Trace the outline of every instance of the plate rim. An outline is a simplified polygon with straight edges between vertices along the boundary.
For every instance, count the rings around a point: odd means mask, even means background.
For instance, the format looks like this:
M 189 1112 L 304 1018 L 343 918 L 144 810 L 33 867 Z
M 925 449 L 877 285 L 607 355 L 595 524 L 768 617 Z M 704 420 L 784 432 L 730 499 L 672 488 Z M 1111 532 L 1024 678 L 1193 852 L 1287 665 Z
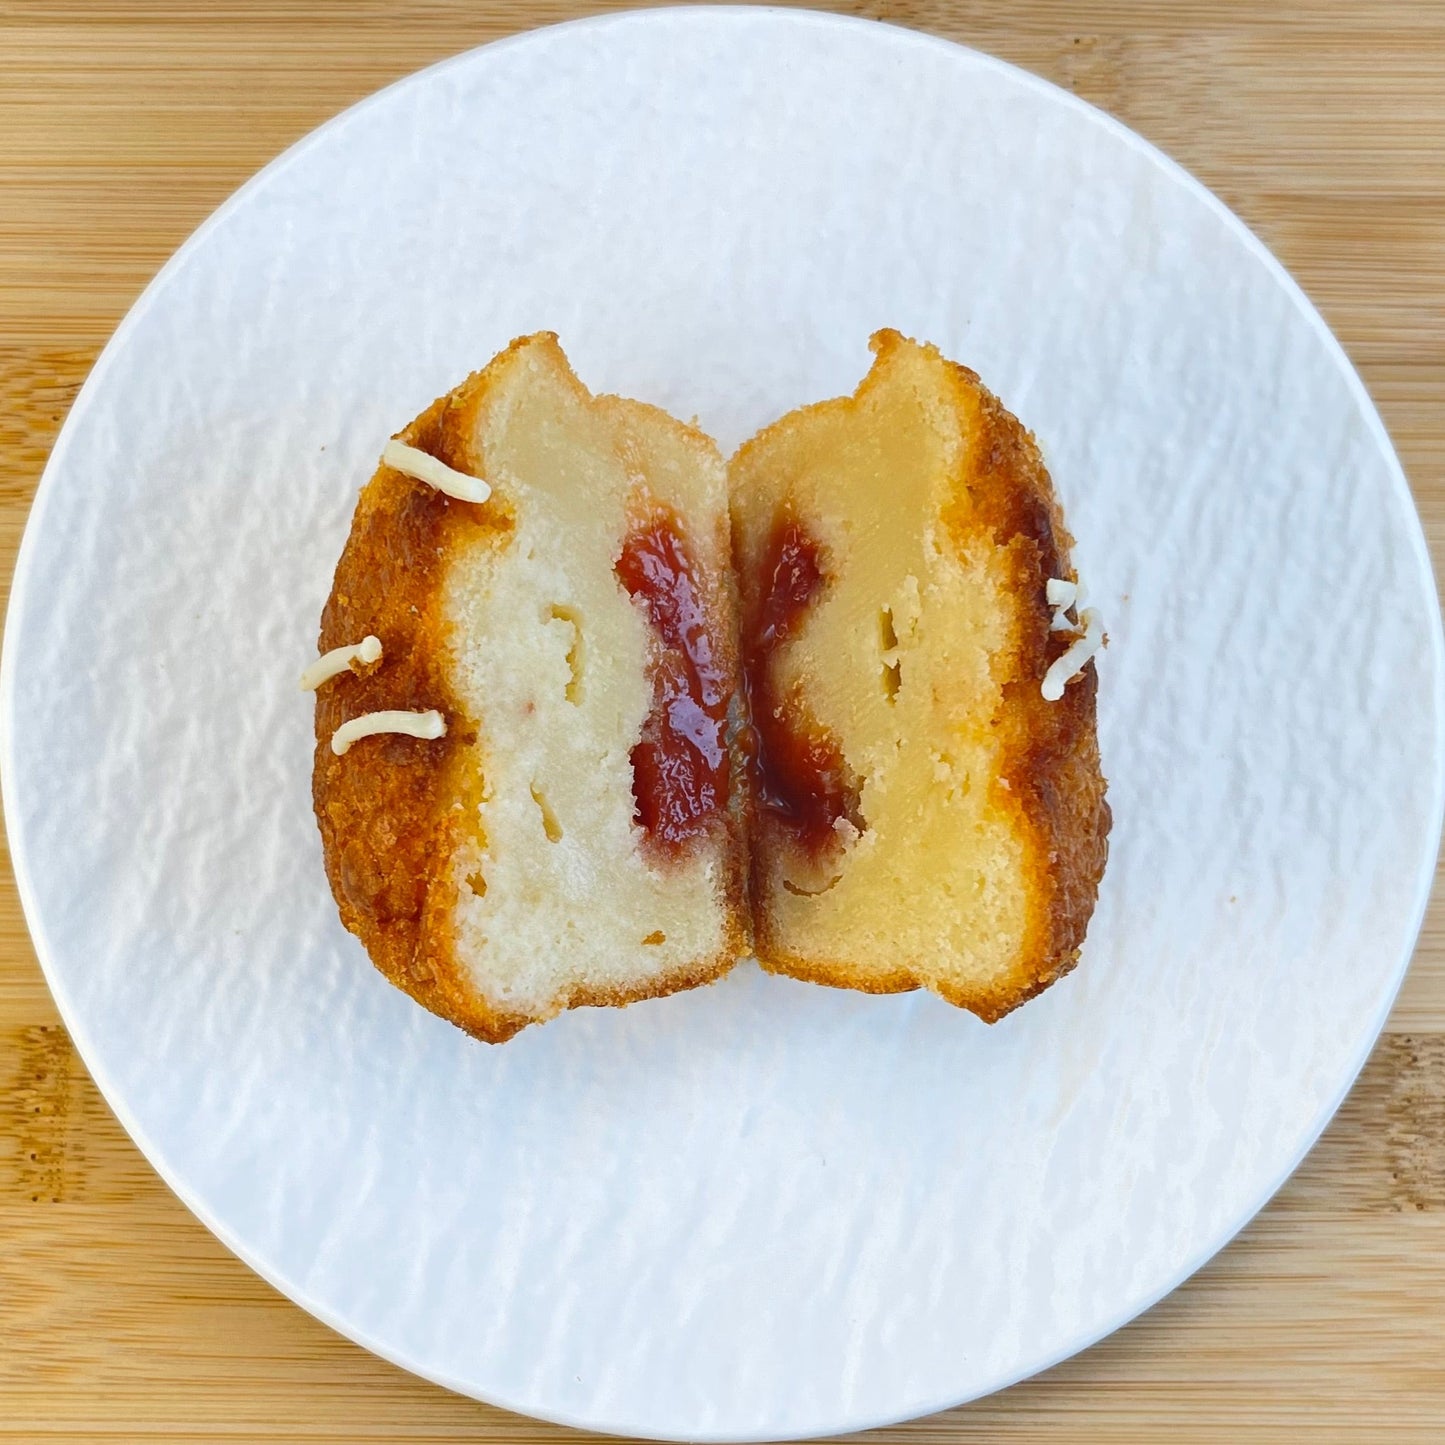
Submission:
M 1416 952 L 1438 865 L 1445 814 L 1445 634 L 1437 582 L 1418 506 L 1388 430 L 1358 370 L 1308 294 L 1245 221 L 1179 162 L 1114 116 L 1038 74 L 972 46 L 910 26 L 848 14 L 773 5 L 685 4 L 610 12 L 521 30 L 443 58 L 370 92 L 294 141 L 238 187 L 199 223 L 150 279 L 111 333 L 66 414 L 38 481 L 16 556 L 0 649 L 0 799 L 18 897 L 41 971 L 76 1052 L 117 1120 L 149 1164 L 192 1216 L 261 1279 L 327 1327 L 388 1363 L 462 1396 L 532 1419 L 585 1431 L 658 1440 L 685 1438 L 620 1421 L 586 1418 L 493 1394 L 421 1364 L 367 1333 L 270 1267 L 171 1169 L 163 1151 L 134 1117 L 121 1089 L 95 1063 L 96 1051 L 73 999 L 68 996 L 48 941 L 30 870 L 15 790 L 15 643 L 19 617 L 30 607 L 29 582 L 44 525 L 74 433 L 142 319 L 209 236 L 281 172 L 394 91 L 433 83 L 440 74 L 472 63 L 480 56 L 567 32 L 673 24 L 784 24 L 800 28 L 868 30 L 891 43 L 949 54 L 1000 74 L 1053 104 L 1061 103 L 1153 162 L 1169 179 L 1204 202 L 1285 292 L 1340 371 L 1383 458 L 1407 519 L 1408 549 L 1432 616 L 1430 699 L 1434 715 L 1433 846 L 1422 855 L 1407 937 L 1357 1056 L 1348 1061 L 1334 1096 L 1304 1130 L 1298 1150 L 1239 1219 L 1210 1240 L 1164 1285 L 1129 1300 L 1102 1325 L 1084 1330 L 1067 1344 L 961 1396 L 909 1403 L 900 1412 L 857 1418 L 841 1413 L 827 1423 L 783 1438 L 772 1432 L 688 1431 L 685 1439 L 719 1445 L 820 1437 L 883 1427 L 940 1413 L 1001 1392 L 1085 1351 L 1153 1308 L 1235 1239 L 1284 1185 L 1322 1135 L 1357 1080 L 1382 1033 Z

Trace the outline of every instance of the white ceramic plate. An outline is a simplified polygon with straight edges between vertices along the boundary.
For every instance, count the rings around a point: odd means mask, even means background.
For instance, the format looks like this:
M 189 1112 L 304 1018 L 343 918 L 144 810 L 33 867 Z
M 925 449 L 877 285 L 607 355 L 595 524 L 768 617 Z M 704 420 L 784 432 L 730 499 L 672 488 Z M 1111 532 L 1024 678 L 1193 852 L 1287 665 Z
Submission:
M 543 1418 L 648 1435 L 735 1440 L 847 1430 L 934 1410 L 999 1387 L 1088 1344 L 1159 1297 L 1228 1240 L 1297 1164 L 1355 1076 L 1398 988 L 1426 898 L 1441 808 L 1441 634 L 1426 554 L 1404 479 L 1362 386 L 1302 295 L 1235 218 L 1141 140 L 1058 90 L 985 57 L 902 30 L 799 13 L 707 10 L 636 14 L 541 32 L 473 53 L 404 82 L 329 124 L 242 190 L 170 263 L 117 333 L 68 419 L 31 516 L 7 625 L 3 686 L 6 813 L 22 897 L 52 987 L 86 1063 L 136 1141 L 197 1215 L 253 1267 L 322 1319 L 386 1357 L 454 1388 Z M 1041 437 L 1113 642 L 1100 667 L 1101 734 L 1115 818 L 1111 861 L 1079 971 L 992 1030 L 928 996 L 877 999 L 770 978 L 746 964 L 719 987 L 621 1011 L 581 1011 L 494 1049 L 471 1042 L 386 986 L 336 920 L 309 805 L 310 701 L 296 691 L 356 493 L 387 435 L 518 332 L 555 328 L 586 382 L 695 415 L 727 448 L 788 408 L 852 388 L 882 324 L 928 339 L 975 367 Z

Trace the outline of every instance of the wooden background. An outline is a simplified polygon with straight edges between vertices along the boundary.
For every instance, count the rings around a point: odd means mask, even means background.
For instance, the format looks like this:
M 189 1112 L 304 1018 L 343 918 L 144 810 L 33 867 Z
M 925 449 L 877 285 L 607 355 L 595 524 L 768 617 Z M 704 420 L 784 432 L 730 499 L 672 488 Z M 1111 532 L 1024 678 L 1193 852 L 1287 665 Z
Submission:
M 204 0 L 0 0 L 0 573 L 7 581 L 33 489 L 60 422 L 104 340 L 155 270 L 208 212 L 283 147 L 352 101 L 433 60 L 520 29 L 608 7 L 565 0 L 323 0 L 209 4 Z M 1022 64 L 1104 107 L 1170 152 L 1242 215 L 1302 282 L 1348 348 L 1382 410 L 1411 478 L 1439 568 L 1445 536 L 1445 5 L 1438 0 L 1116 0 L 880 0 L 832 7 L 938 32 Z M 369 1356 L 293 1307 L 229 1255 L 172 1197 L 113 1120 L 57 1022 L 6 869 L 0 882 L 0 1441 L 543 1440 L 569 1435 L 453 1396 Z M 1295 1178 L 1230 1248 L 1150 1314 L 1077 1359 L 995 1398 L 877 1436 L 890 1441 L 1445 1440 L 1445 941 L 1436 907 L 1388 1030 L 1340 1115 Z

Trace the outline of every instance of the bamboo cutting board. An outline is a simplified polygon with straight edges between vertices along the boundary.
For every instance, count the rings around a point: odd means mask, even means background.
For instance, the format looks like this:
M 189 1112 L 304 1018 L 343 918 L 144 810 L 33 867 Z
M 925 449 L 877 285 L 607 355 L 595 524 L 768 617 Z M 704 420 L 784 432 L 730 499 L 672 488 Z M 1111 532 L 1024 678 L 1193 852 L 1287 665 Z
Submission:
M 36 480 L 62 418 L 105 339 L 155 270 L 206 214 L 284 146 L 356 99 L 422 65 L 495 37 L 608 6 L 539 0 L 326 0 L 209 4 L 201 0 L 0 0 L 0 576 L 8 578 Z M 1438 563 L 1445 545 L 1445 5 L 1419 0 L 1361 5 L 1358 0 L 1192 0 L 1166 7 L 1145 0 L 881 1 L 832 7 L 936 31 L 1027 66 L 1104 107 L 1178 158 L 1246 219 L 1304 284 L 1358 364 L 1403 457 Z M 561 1440 L 569 1434 L 447 1394 L 367 1355 L 285 1301 L 226 1252 L 172 1197 L 111 1117 L 57 1022 L 6 871 L 0 894 L 0 1441 Z M 1295 1178 L 1233 1245 L 1163 1304 L 1091 1351 L 997 1397 L 878 1437 L 959 1441 L 1445 1440 L 1445 937 L 1435 908 L 1389 1028 L 1342 1112 Z

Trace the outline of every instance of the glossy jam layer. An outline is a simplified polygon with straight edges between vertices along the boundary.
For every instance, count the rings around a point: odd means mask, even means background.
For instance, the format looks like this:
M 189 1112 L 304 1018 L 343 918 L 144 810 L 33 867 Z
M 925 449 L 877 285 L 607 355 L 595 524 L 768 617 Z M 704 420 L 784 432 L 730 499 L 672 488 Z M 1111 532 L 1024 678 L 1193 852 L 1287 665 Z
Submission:
M 638 820 L 655 841 L 675 851 L 708 831 L 715 816 L 727 806 L 730 773 L 726 730 L 730 690 L 678 518 L 665 508 L 655 507 L 628 536 L 616 565 L 617 576 L 630 595 L 643 603 L 657 641 L 652 666 L 653 706 L 632 756 L 634 795 Z
M 835 738 L 810 719 L 799 697 L 779 694 L 775 679 L 774 656 L 779 647 L 791 638 L 826 584 L 817 543 L 790 513 L 779 516 L 753 577 L 744 579 L 745 606 L 743 660 L 752 731 L 751 764 L 756 802 L 809 852 L 818 855 L 837 843 L 836 823 L 845 818 L 860 827 L 857 789 Z

